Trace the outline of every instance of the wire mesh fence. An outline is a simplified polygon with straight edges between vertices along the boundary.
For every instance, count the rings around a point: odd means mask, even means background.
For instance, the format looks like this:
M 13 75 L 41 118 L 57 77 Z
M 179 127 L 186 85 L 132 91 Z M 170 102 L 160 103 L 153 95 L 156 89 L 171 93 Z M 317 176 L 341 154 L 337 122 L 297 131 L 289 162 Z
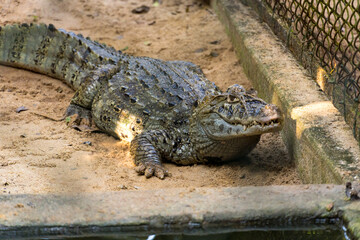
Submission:
M 325 76 L 325 81 L 327 85 L 331 85 L 330 91 L 326 91 L 332 99 L 335 106 L 343 106 L 339 108 L 347 119 L 351 116 L 348 122 L 353 128 L 355 137 L 360 140 L 360 54 L 360 0 L 262 0 L 272 11 L 273 17 L 279 19 L 287 28 L 288 37 L 295 36 L 299 41 L 301 49 L 296 51 L 299 56 L 297 56 L 306 68 L 313 70 L 314 62 L 318 64 Z M 342 94 L 333 94 L 334 89 L 341 89 Z M 316 78 L 316 73 L 312 70 L 312 75 Z M 346 104 L 351 105 L 351 107 L 344 106 Z M 350 115 L 347 111 L 351 111 Z

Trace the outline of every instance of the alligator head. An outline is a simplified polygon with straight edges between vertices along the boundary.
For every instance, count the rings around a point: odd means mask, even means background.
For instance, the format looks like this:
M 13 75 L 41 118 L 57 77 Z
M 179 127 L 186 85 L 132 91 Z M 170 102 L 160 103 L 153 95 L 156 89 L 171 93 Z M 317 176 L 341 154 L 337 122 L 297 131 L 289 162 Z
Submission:
M 279 108 L 272 104 L 268 104 L 263 100 L 257 97 L 255 91 L 247 91 L 241 86 L 236 84 L 232 86 L 224 93 L 206 96 L 198 105 L 194 111 L 192 116 L 191 133 L 197 141 L 197 151 L 202 157 L 215 158 L 221 158 L 218 160 L 225 160 L 238 156 L 245 155 L 253 149 L 259 140 L 261 134 L 269 132 L 279 131 L 282 127 L 283 118 Z M 197 132 L 194 131 L 195 127 Z

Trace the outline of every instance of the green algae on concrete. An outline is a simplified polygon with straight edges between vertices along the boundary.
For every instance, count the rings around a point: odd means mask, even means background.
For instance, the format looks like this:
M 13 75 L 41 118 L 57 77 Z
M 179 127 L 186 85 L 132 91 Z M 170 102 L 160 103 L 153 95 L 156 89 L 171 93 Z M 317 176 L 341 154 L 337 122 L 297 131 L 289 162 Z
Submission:
M 307 138 L 300 141 L 302 152 L 306 151 L 308 153 L 304 156 L 298 156 L 303 160 L 298 162 L 298 170 L 303 181 L 307 183 L 329 182 L 342 183 L 343 180 L 342 175 L 345 178 L 350 175 L 354 175 L 356 176 L 360 174 L 357 162 L 353 163 L 354 159 L 353 156 L 348 149 L 340 148 L 337 143 L 333 139 L 329 133 L 325 131 L 324 127 L 315 125 L 305 129 L 302 135 L 302 138 Z M 317 161 L 310 163 L 312 155 L 316 154 L 321 159 L 316 159 Z M 337 169 L 337 166 L 341 166 L 341 169 Z M 325 156 L 332 156 L 330 158 Z
M 359 201 L 354 201 L 349 203 L 349 204 L 344 206 L 342 209 L 343 213 L 342 214 L 343 220 L 346 222 L 347 226 L 347 227 L 350 232 L 356 239 L 360 239 L 360 201 L 358 200 Z
M 285 115 L 285 122 L 282 134 L 285 143 L 298 168 L 304 183 L 342 183 L 346 181 L 355 181 L 360 179 L 360 148 L 350 129 L 339 112 L 332 104 L 321 90 L 281 42 L 276 37 L 265 23 L 260 22 L 250 8 L 243 5 L 237 0 L 211 0 L 211 4 L 217 13 L 232 41 L 245 72 L 248 76 L 261 97 L 276 104 L 281 107 Z

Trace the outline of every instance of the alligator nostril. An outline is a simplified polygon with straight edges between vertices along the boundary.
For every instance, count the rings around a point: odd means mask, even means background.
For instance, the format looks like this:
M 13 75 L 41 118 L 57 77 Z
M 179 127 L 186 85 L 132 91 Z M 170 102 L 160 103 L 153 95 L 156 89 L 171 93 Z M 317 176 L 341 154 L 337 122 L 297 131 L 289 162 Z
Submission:
M 268 104 L 269 105 L 265 105 L 264 109 L 267 110 L 273 109 L 272 108 L 272 106 Z
M 278 107 L 272 104 L 268 104 L 263 107 L 263 111 L 279 111 Z

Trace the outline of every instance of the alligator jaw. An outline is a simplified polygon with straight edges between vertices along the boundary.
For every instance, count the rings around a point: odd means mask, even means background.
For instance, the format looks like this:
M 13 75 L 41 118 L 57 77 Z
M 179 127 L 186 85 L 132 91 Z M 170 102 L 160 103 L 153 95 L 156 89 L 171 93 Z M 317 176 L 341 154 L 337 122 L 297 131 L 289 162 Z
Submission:
M 281 115 L 280 114 L 276 114 L 274 115 L 261 118 L 254 120 L 243 120 L 239 119 L 239 120 L 230 121 L 226 118 L 224 118 L 220 115 L 219 115 L 224 122 L 226 122 L 229 128 L 239 128 L 239 127 L 243 129 L 243 134 L 246 135 L 250 134 L 251 135 L 257 135 L 253 132 L 258 129 L 260 135 L 261 134 L 267 132 L 276 131 L 281 130 L 283 119 Z M 254 129 L 254 131 L 250 131 L 252 129 Z
M 201 127 L 205 132 L 208 137 L 215 140 L 223 140 L 242 137 L 246 137 L 251 136 L 264 134 L 264 133 L 280 131 L 282 127 L 282 121 L 279 119 L 274 119 L 267 122 L 260 122 L 255 120 L 246 124 L 238 123 L 231 123 L 226 121 L 222 119 L 217 120 L 209 122 L 211 123 L 200 122 Z
M 225 115 L 215 111 L 209 114 L 208 114 L 206 118 L 198 119 L 201 126 L 204 130 L 207 136 L 215 140 L 222 140 L 235 138 L 252 136 L 259 135 L 270 132 L 280 131 L 282 127 L 283 119 L 282 115 L 279 109 L 275 105 L 269 104 L 263 107 L 258 115 L 242 118 L 234 116 L 229 117 Z

